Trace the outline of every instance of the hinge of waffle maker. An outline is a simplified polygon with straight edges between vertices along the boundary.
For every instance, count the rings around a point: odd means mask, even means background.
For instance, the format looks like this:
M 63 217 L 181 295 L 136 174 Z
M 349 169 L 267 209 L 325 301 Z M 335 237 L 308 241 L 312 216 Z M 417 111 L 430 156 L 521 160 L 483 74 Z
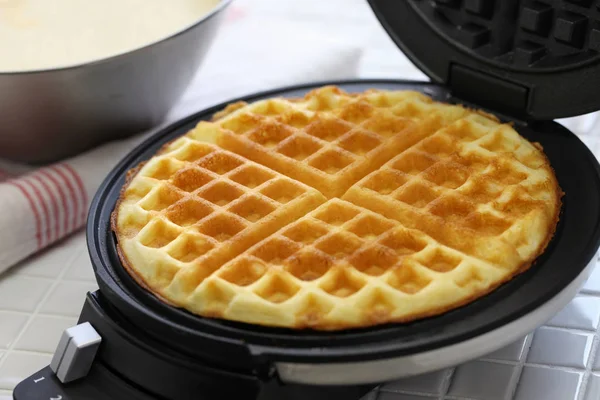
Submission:
M 452 96 L 464 103 L 470 103 L 477 107 L 484 107 L 492 111 L 497 115 L 503 115 L 513 120 L 523 118 L 528 107 L 529 101 L 530 91 L 528 87 L 496 77 L 485 72 L 476 70 L 455 63 L 451 63 L 449 68 L 448 81 Z

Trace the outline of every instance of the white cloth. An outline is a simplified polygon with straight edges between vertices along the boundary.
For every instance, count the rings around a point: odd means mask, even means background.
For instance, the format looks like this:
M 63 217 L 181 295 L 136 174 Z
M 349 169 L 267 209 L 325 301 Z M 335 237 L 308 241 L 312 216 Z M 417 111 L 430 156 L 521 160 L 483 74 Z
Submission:
M 252 18 L 252 24 L 245 21 L 243 8 L 232 6 L 225 21 L 198 74 L 183 97 L 160 127 L 125 140 L 111 142 L 64 161 L 35 169 L 22 165 L 13 164 L 0 160 L 0 274 L 21 260 L 52 244 L 84 226 L 89 204 L 99 185 L 114 165 L 139 142 L 157 130 L 174 121 L 204 108 L 235 97 L 280 86 L 313 81 L 356 77 L 361 55 L 360 49 L 351 45 L 305 32 L 301 26 L 265 18 L 262 22 Z

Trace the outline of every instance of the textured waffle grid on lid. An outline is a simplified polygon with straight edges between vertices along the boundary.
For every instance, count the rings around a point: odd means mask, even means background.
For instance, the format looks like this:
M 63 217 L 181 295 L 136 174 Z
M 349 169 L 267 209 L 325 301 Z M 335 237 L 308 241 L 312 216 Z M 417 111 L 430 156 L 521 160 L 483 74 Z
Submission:
M 593 0 L 463 0 L 410 1 L 420 10 L 421 15 L 443 32 L 448 37 L 479 55 L 500 64 L 524 68 L 542 69 L 566 67 L 579 63 L 597 59 L 600 51 L 600 9 Z
M 217 138 L 218 145 L 276 170 L 317 189 L 328 197 L 340 196 L 358 179 L 379 167 L 392 157 L 428 135 L 443 122 L 442 115 L 449 120 L 459 118 L 465 111 L 457 106 L 455 114 L 449 113 L 440 114 L 430 105 L 431 99 L 412 92 L 404 94 L 405 99 L 387 98 L 383 95 L 372 93 L 361 96 L 348 95 L 338 90 L 330 88 L 307 95 L 308 100 L 303 103 L 282 99 L 269 99 L 238 110 L 214 122 L 222 129 Z M 199 137 L 203 135 L 204 123 L 196 127 Z M 415 120 L 432 120 L 431 124 L 415 124 Z

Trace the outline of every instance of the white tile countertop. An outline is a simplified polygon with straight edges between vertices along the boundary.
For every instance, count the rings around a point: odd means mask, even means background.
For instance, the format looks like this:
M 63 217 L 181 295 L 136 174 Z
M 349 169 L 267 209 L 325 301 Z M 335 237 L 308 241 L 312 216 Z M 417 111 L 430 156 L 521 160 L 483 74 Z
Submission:
M 600 400 L 600 268 L 598 266 L 577 297 L 563 310 L 544 326 L 505 348 L 475 361 L 437 372 L 384 385 L 369 397 L 375 400 Z M 97 288 L 85 245 L 85 234 L 80 232 L 0 275 L 0 400 L 9 400 L 15 385 L 30 374 L 47 365 L 64 329 L 75 324 L 86 293 Z M 254 14 L 302 24 L 313 34 L 340 37 L 364 49 L 358 76 L 415 79 L 425 79 L 424 75 L 412 66 L 387 36 L 363 0 L 309 0 L 284 2 L 276 0 L 237 0 Z M 580 136 L 596 155 L 600 156 L 600 141 L 596 132 L 600 127 L 600 118 L 594 114 L 561 121 Z

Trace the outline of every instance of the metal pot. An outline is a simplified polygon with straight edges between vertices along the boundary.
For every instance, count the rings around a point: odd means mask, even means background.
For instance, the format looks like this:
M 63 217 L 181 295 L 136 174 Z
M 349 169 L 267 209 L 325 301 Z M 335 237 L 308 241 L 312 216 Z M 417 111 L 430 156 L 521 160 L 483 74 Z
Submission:
M 25 163 L 45 163 L 68 157 L 110 140 L 129 136 L 159 124 L 178 100 L 193 78 L 213 40 L 224 15 L 223 11 L 232 0 L 223 0 L 214 10 L 189 28 L 172 36 L 127 53 L 98 61 L 71 67 L 30 72 L 0 73 L 0 157 Z

